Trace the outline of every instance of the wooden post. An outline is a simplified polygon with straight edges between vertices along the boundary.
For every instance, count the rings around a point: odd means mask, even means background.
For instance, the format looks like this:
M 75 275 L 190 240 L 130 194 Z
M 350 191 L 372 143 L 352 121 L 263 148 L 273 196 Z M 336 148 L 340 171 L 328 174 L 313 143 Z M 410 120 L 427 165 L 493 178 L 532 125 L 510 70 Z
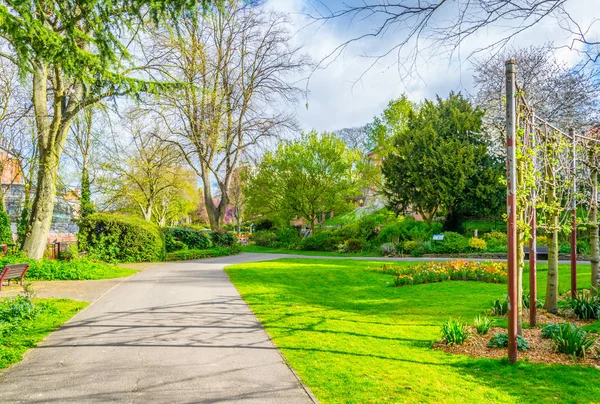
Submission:
M 577 279 L 576 281 L 577 273 L 577 206 L 576 195 L 577 191 L 576 182 L 576 137 L 573 129 L 569 129 L 569 135 L 571 136 L 572 144 L 572 218 L 571 241 L 571 297 L 575 299 L 577 291 Z
M 516 187 L 516 87 L 516 61 L 511 59 L 505 62 L 506 84 L 506 116 L 507 120 L 506 124 L 507 140 L 507 234 L 508 244 L 507 248 L 508 252 L 508 358 L 511 363 L 515 363 L 518 359 L 517 342 L 518 312 L 517 295 L 517 233 L 516 212 L 517 208 Z

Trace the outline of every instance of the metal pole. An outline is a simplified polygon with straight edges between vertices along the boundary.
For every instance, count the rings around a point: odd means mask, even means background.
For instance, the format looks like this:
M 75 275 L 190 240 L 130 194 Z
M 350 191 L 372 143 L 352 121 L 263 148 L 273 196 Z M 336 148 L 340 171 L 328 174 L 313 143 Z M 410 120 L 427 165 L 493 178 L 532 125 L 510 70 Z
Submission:
M 577 214 L 576 210 L 577 206 L 576 197 L 577 190 L 576 183 L 576 138 L 573 129 L 569 129 L 569 134 L 572 139 L 572 218 L 571 241 L 571 297 L 575 299 L 577 291 L 577 247 Z
M 516 191 L 516 93 L 516 63 L 514 59 L 505 62 L 506 82 L 506 90 L 507 120 L 506 124 L 507 140 L 507 233 L 508 244 L 507 248 L 508 254 L 508 358 L 510 362 L 515 363 L 518 357 L 517 346 L 517 328 L 518 324 L 517 311 L 518 307 L 517 302 L 517 233 L 516 212 L 517 208 Z
M 531 195 L 531 229 L 529 262 L 530 270 L 529 274 L 530 292 L 530 327 L 535 327 L 537 324 L 537 246 L 537 239 L 536 235 L 537 231 L 536 213 L 537 193 L 537 189 L 534 183 Z M 530 130 L 530 146 L 533 150 L 531 163 L 534 171 L 535 171 L 537 167 L 535 127 L 533 123 L 535 119 L 535 111 L 532 120 L 532 124 Z

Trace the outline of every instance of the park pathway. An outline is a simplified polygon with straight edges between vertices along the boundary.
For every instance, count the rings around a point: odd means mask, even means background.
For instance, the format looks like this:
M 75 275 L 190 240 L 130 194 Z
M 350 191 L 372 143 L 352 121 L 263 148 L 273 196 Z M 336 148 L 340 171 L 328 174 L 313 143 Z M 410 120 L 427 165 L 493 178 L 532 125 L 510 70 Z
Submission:
M 153 267 L 132 276 L 109 291 L 26 354 L 24 360 L 0 374 L 0 403 L 98 403 L 102 402 L 159 403 L 311 403 L 314 399 L 286 364 L 261 325 L 223 271 L 223 267 L 233 263 L 277 259 L 285 256 L 270 254 L 242 254 L 237 256 L 166 264 Z

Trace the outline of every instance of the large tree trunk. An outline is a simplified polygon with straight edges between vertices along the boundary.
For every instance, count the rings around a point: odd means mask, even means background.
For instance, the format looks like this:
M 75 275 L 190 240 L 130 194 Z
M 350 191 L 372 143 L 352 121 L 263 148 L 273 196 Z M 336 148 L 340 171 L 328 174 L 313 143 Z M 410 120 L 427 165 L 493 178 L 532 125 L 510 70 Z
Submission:
M 591 255 L 590 259 L 591 267 L 591 278 L 592 294 L 597 294 L 600 283 L 600 254 L 599 237 L 598 214 L 598 201 L 597 197 L 598 189 L 598 168 L 592 168 L 591 173 L 592 187 L 591 185 L 590 223 L 590 245 Z
M 30 258 L 38 259 L 42 258 L 46 248 L 49 233 L 51 225 L 56 195 L 56 181 L 58 169 L 58 159 L 56 154 L 50 150 L 40 151 L 40 163 L 37 176 L 36 191 L 31 211 L 28 225 L 23 244 L 23 249 Z

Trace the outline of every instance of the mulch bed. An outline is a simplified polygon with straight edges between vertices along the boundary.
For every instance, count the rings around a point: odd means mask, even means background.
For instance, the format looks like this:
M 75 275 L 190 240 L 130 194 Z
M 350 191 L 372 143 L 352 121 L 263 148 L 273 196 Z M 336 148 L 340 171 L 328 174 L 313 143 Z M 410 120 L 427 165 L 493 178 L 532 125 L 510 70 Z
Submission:
M 527 360 L 531 362 L 550 364 L 580 365 L 593 366 L 600 370 L 600 334 L 591 334 L 596 338 L 596 342 L 590 349 L 585 358 L 576 358 L 557 352 L 553 340 L 540 337 L 542 326 L 532 329 L 523 329 L 523 336 L 529 344 L 529 349 L 525 351 L 519 351 L 519 360 Z M 498 359 L 505 358 L 507 354 L 506 348 L 489 348 L 488 343 L 495 334 L 507 332 L 506 328 L 492 327 L 486 335 L 479 335 L 473 327 L 467 326 L 469 337 L 463 345 L 455 345 L 449 346 L 440 341 L 433 344 L 433 349 L 441 350 L 449 353 L 466 355 L 477 358 L 487 358 Z M 555 315 L 542 310 L 538 310 L 538 324 L 569 322 L 581 326 L 591 323 Z M 525 317 L 525 312 L 523 321 L 529 321 Z

